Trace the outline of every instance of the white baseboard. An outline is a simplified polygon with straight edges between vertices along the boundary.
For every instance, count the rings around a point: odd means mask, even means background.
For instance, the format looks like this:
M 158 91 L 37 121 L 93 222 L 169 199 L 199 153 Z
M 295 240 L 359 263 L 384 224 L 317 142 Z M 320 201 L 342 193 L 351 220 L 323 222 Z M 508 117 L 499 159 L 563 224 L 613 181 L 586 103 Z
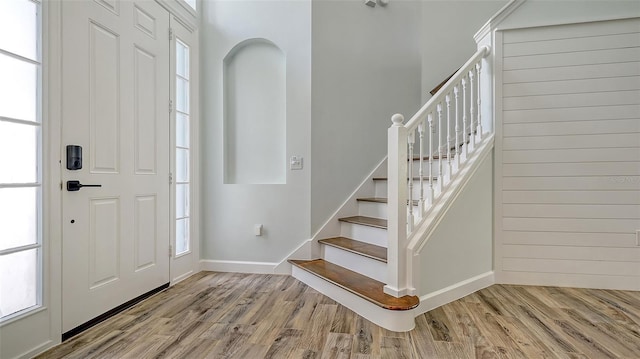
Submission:
M 232 272 L 239 273 L 264 274 L 291 274 L 291 266 L 287 261 L 292 258 L 295 259 L 310 259 L 310 248 L 313 241 L 309 239 L 303 242 L 280 262 L 264 262 L 242 261 L 220 260 L 208 260 L 206 259 L 200 260 L 200 271 Z
M 496 283 L 503 284 L 523 285 L 546 286 L 585 288 L 612 290 L 619 290 L 640 291 L 640 277 L 636 276 L 618 276 L 604 275 L 582 274 L 558 273 L 520 272 L 503 271 L 496 274 Z
M 239 261 L 215 260 L 200 260 L 200 270 L 203 271 L 229 272 L 259 274 L 275 274 L 275 269 L 278 263 L 272 262 L 261 262 Z
M 494 272 L 490 271 L 452 285 L 437 291 L 421 296 L 419 305 L 415 310 L 416 316 L 454 301 L 487 287 L 495 284 Z

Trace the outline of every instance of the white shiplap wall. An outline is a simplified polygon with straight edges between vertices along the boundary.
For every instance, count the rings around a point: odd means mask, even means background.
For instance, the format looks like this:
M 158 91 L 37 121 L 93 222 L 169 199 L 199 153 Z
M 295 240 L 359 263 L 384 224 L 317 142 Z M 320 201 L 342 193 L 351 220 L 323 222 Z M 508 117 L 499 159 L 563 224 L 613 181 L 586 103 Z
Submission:
M 495 255 L 496 277 L 499 282 L 640 290 L 640 246 L 636 233 L 640 228 L 640 19 L 632 19 L 502 31 L 495 39 L 502 43 L 498 61 L 502 69 L 497 79 L 502 97 L 497 118 L 498 131 L 496 174 L 496 242 Z

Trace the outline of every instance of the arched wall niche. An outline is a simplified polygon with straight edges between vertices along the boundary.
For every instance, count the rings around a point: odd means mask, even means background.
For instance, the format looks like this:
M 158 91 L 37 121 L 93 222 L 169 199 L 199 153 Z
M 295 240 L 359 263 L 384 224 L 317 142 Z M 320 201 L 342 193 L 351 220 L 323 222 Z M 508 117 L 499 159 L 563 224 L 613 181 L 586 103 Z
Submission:
M 243 41 L 232 48 L 224 59 L 224 93 L 224 157 L 225 161 L 224 176 L 225 184 L 286 184 L 286 57 L 283 51 L 271 41 L 260 37 Z

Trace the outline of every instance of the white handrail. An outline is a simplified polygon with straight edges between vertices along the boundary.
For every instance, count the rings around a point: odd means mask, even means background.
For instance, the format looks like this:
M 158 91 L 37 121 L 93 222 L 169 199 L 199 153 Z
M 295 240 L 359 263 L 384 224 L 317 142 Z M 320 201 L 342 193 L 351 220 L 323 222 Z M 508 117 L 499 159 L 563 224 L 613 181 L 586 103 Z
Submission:
M 489 45 L 484 45 L 463 65 L 429 101 L 420 109 L 417 112 L 405 125 L 406 128 L 410 130 L 416 128 L 421 120 L 428 114 L 429 110 L 433 105 L 443 101 L 445 94 L 448 94 L 452 89 L 454 85 L 452 85 L 462 78 L 461 74 L 466 74 L 471 68 L 475 68 L 476 63 L 481 59 L 489 55 L 491 50 Z

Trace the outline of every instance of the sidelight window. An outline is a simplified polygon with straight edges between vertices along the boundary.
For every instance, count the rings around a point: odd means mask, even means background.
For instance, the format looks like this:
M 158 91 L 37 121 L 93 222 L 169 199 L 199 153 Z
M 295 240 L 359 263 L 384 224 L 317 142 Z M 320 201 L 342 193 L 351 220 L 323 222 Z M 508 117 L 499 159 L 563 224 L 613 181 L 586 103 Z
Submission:
M 33 0 L 1 0 L 0 6 L 0 72 L 0 322 L 38 307 L 42 302 L 42 160 L 42 129 L 41 100 L 42 85 L 41 38 L 41 2 Z

